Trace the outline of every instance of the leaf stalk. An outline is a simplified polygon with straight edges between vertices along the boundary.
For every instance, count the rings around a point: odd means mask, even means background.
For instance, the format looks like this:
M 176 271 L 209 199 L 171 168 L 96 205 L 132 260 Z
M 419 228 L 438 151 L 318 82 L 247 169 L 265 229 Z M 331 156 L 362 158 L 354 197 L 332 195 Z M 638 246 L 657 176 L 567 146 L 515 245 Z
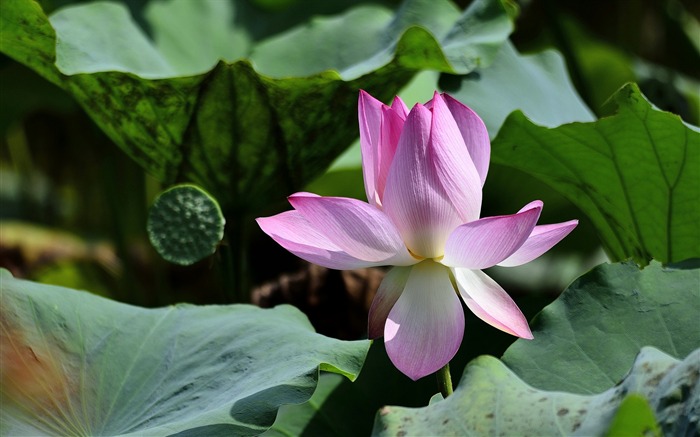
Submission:
M 448 362 L 446 365 L 436 372 L 437 381 L 439 390 L 443 397 L 446 398 L 453 393 L 453 388 L 451 376 Z

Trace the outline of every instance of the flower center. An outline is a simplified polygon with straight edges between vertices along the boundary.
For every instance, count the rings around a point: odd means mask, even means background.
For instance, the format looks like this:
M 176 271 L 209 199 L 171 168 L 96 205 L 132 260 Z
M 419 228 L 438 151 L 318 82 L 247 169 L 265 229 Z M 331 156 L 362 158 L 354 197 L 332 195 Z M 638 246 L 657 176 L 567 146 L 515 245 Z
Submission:
M 419 261 L 425 261 L 423 260 L 432 261 L 436 263 L 441 263 L 441 261 L 444 257 L 444 254 L 436 257 L 426 257 L 419 255 L 418 255 L 409 248 L 407 246 L 406 248 L 411 256 L 415 259 Z

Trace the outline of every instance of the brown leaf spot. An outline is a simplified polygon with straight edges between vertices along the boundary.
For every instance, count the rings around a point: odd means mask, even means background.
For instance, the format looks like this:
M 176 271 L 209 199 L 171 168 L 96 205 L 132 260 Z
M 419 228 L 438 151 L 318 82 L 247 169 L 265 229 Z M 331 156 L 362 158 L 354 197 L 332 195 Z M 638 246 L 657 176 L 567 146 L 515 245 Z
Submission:
M 3 302 L 3 311 L 0 315 L 0 381 L 3 388 L 2 393 L 2 400 L 21 405 L 23 409 L 29 409 L 38 413 L 46 410 L 57 411 L 66 403 L 73 390 L 73 385 L 66 374 L 63 362 L 63 354 L 57 347 L 37 342 L 30 342 L 23 328 L 12 323 L 6 312 L 8 302 Z

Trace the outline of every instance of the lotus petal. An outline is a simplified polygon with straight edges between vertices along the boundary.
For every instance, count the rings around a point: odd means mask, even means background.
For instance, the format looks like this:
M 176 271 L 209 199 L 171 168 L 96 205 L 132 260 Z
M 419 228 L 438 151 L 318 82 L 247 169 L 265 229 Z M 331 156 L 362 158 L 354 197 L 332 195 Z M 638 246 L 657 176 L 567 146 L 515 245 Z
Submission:
M 384 328 L 384 339 L 387 352 L 391 360 L 400 371 L 414 380 L 436 372 L 453 358 L 460 346 L 464 330 L 464 316 L 462 307 L 449 277 L 448 268 L 432 261 L 425 261 L 412 267 L 405 288 L 390 312 Z
M 516 336 L 528 339 L 533 338 L 527 321 L 521 311 L 512 299 L 494 280 L 480 270 L 473 270 L 462 268 L 454 268 L 453 271 L 460 295 L 470 310 L 478 317 L 489 324 L 503 331 Z
M 441 262 L 447 266 L 474 269 L 484 269 L 497 264 L 507 258 L 523 245 L 534 228 L 541 212 L 542 202 L 536 201 L 528 205 L 527 209 L 512 215 L 483 218 L 460 226 L 452 232 L 447 241 L 445 249 L 445 257 Z
M 404 125 L 394 158 L 389 171 L 383 198 L 383 209 L 395 224 L 408 248 L 417 256 L 425 258 L 435 258 L 443 255 L 444 244 L 450 232 L 463 222 L 440 182 L 428 150 L 432 116 L 431 112 L 423 105 L 417 104 L 410 112 Z

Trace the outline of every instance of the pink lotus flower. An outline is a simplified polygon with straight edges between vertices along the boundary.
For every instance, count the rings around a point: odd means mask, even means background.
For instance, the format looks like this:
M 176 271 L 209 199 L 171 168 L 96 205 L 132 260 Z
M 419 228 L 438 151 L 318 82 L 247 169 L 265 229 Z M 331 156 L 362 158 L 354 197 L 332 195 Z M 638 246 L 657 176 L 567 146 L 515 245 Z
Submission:
M 334 269 L 349 269 L 387 265 L 396 266 L 388 272 L 380 286 L 369 313 L 369 337 L 373 339 L 383 335 L 388 355 L 398 369 L 414 380 L 435 372 L 451 360 L 460 346 L 464 330 L 464 316 L 458 295 L 473 313 L 486 322 L 510 334 L 530 339 L 532 335 L 525 317 L 507 293 L 481 270 L 495 265 L 518 266 L 539 257 L 571 232 L 578 222 L 574 220 L 558 224 L 536 226 L 543 205 L 541 201 L 530 202 L 514 215 L 479 218 L 483 186 L 489 166 L 490 144 L 484 123 L 473 111 L 448 95 L 436 93 L 426 105 L 416 104 L 410 111 L 399 97 L 388 107 L 361 90 L 359 101 L 359 121 L 364 180 L 368 203 L 348 198 L 319 196 L 302 192 L 291 195 L 288 200 L 295 209 L 270 217 L 257 219 L 259 226 L 280 245 L 306 261 Z

